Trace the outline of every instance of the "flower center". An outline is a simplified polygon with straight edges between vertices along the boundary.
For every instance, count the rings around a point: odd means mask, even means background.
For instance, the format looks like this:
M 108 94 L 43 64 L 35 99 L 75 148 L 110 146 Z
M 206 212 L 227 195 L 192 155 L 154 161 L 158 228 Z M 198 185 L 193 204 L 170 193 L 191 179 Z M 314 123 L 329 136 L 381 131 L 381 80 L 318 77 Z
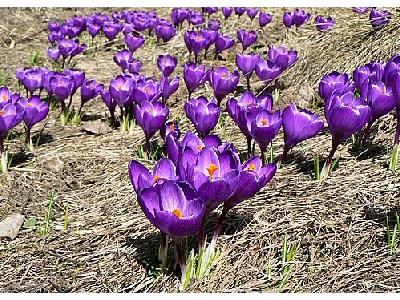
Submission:
M 221 74 L 222 79 L 223 78 L 227 78 L 228 76 L 228 74 L 224 72 L 224 73 Z
M 0 109 L 0 116 L 4 116 L 5 114 L 5 112 L 3 108 L 1 111 Z
M 169 125 L 169 127 L 170 131 L 174 131 L 175 127 L 175 124 L 173 123 Z
M 33 104 L 32 103 L 28 103 L 27 106 L 28 107 L 33 107 Z
M 158 182 L 160 178 L 161 177 L 157 175 L 153 177 L 154 182 Z
M 148 94 L 150 92 L 150 88 L 147 86 L 146 85 L 145 89 L 144 89 L 146 94 Z
M 251 163 L 248 168 L 250 170 L 254 171 L 256 169 L 256 165 L 252 163 Z
M 214 174 L 219 168 L 214 164 L 210 164 L 210 165 L 207 169 L 208 172 L 211 179 L 214 179 Z
M 203 145 L 199 145 L 198 147 L 197 145 L 197 149 L 201 151 L 204 147 Z
M 122 85 L 117 85 L 116 89 L 119 91 L 123 90 L 122 89 Z
M 181 210 L 179 208 L 175 208 L 172 212 L 172 214 L 173 214 L 179 218 L 177 219 L 181 219 L 183 215 Z
M 261 120 L 261 124 L 264 125 L 268 125 L 268 120 L 264 118 L 264 119 Z
M 8 99 L 8 95 L 3 95 L 3 97 L 2 97 L 4 101 L 7 101 Z

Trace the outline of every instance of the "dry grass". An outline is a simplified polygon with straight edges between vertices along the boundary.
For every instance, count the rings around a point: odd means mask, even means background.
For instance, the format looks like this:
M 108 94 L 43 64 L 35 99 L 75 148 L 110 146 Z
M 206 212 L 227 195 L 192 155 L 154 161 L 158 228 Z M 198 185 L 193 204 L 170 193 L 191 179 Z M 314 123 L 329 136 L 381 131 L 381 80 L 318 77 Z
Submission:
M 57 112 L 53 110 L 46 122 L 36 128 L 36 133 L 44 126 L 42 141 L 35 155 L 25 151 L 22 135 L 18 134 L 7 143 L 12 153 L 17 153 L 11 173 L 0 175 L 0 220 L 13 212 L 21 212 L 30 220 L 37 219 L 34 227 L 24 227 L 14 241 L 0 240 L 0 292 L 46 292 L 50 291 L 77 292 L 112 292 L 177 291 L 179 286 L 176 273 L 159 274 L 155 268 L 159 241 L 158 233 L 145 218 L 138 205 L 127 174 L 127 163 L 137 157 L 136 148 L 145 141 L 142 132 L 138 126 L 131 135 L 114 130 L 99 135 L 87 135 L 76 127 L 60 127 Z M 291 276 L 282 291 L 299 292 L 400 291 L 400 254 L 387 255 L 385 221 L 400 212 L 400 192 L 399 173 L 388 172 L 386 147 L 391 146 L 395 123 L 391 115 L 379 122 L 375 139 L 366 151 L 354 152 L 348 144 L 339 148 L 340 166 L 326 182 L 319 184 L 313 179 L 313 157 L 318 154 L 326 156 L 330 146 L 330 137 L 327 131 L 295 148 L 286 165 L 280 169 L 272 182 L 254 198 L 241 204 L 228 214 L 218 246 L 222 253 L 220 262 L 212 275 L 190 286 L 187 291 L 277 291 L 282 279 L 280 251 L 285 234 L 290 244 L 299 241 L 300 245 Z M 325 35 L 318 33 L 310 26 L 291 34 L 287 40 L 281 21 L 282 9 L 272 9 L 276 19 L 261 35 L 260 44 L 283 43 L 299 49 L 301 60 L 282 79 L 284 88 L 278 106 L 295 100 L 309 106 L 307 95 L 312 98 L 320 76 L 332 70 L 347 71 L 372 59 L 384 59 L 396 52 L 398 40 L 394 33 L 399 23 L 397 14 L 388 28 L 377 34 L 377 40 L 371 45 L 361 34 L 366 34 L 367 22 L 346 9 L 324 9 L 321 13 L 337 16 L 337 26 L 334 31 Z M 75 14 L 88 14 L 90 9 L 79 10 L 43 9 L 37 10 L 1 9 L 0 36 L 6 37 L 15 29 L 13 39 L 17 41 L 14 48 L 1 48 L 0 57 L 4 73 L 11 78 L 16 68 L 26 65 L 32 49 L 40 50 L 44 56 L 46 46 L 46 21 L 50 18 L 65 18 Z M 112 60 L 113 51 L 100 50 L 96 56 L 86 56 L 78 61 L 78 67 L 84 68 L 89 77 L 106 83 L 119 72 Z M 178 55 L 182 64 L 185 52 L 182 37 L 178 37 L 162 48 L 150 43 L 136 55 L 143 61 L 145 74 L 157 74 L 154 61 L 159 53 L 170 52 Z M 49 234 L 41 236 L 38 229 L 44 224 L 51 191 L 57 193 Z M 229 139 L 241 150 L 245 150 L 245 141 L 229 118 L 224 139 Z M 185 91 L 184 84 L 170 102 L 172 115 L 181 116 Z M 88 105 L 85 112 L 94 119 L 103 119 L 104 107 L 99 100 Z M 230 21 L 226 32 L 233 35 L 238 24 Z M 230 52 L 226 62 L 218 62 L 233 67 L 234 52 Z M 282 134 L 274 145 L 278 156 L 282 148 Z M 194 128 L 183 117 L 181 127 L 185 130 Z M 39 32 L 32 38 L 22 39 L 27 32 Z M 223 135 L 224 129 L 219 124 L 215 131 Z M 217 218 L 215 214 L 209 224 L 210 231 Z M 64 229 L 67 206 L 69 225 Z M 205 95 L 212 94 L 208 86 Z M 155 162 L 143 160 L 150 166 Z M 15 132 L 23 132 L 19 126 Z M 9 45 L 5 37 L 4 46 Z M 9 79 L 12 86 L 15 79 Z

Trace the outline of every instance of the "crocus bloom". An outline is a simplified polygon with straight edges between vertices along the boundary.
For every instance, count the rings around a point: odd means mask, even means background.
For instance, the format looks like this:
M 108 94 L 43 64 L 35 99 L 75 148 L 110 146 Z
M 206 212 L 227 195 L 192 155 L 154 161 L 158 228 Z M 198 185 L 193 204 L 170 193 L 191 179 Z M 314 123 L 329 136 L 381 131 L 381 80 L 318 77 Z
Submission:
M 239 69 L 243 74 L 246 78 L 247 82 L 247 89 L 250 90 L 250 78 L 256 66 L 259 62 L 260 58 L 258 54 L 247 54 L 249 55 L 237 53 L 235 62 Z
M 54 61 L 57 61 L 61 54 L 60 53 L 59 49 L 58 48 L 54 48 L 50 47 L 47 50 L 47 54 L 48 58 L 49 58 Z
M 124 71 L 128 69 L 128 68 L 129 63 L 132 63 L 133 59 L 132 53 L 128 50 L 120 50 L 122 51 L 117 51 L 113 57 L 114 62 Z
M 98 83 L 94 80 L 86 80 L 82 83 L 81 88 L 81 105 L 80 110 L 81 110 L 84 104 L 98 96 L 103 88 L 104 90 L 104 85 Z
M 330 17 L 324 18 L 325 17 L 318 15 L 320 16 L 316 16 L 315 21 L 317 30 L 322 31 L 327 31 L 333 28 L 336 22 L 333 18 L 329 16 Z
M 80 88 L 85 79 L 85 73 L 83 70 L 75 69 L 66 69 L 65 71 L 64 69 L 64 74 L 70 77 L 72 81 L 73 85 L 71 93 L 71 95 L 74 95 L 76 92 L 78 88 Z
M 128 63 L 128 72 L 131 74 L 138 74 L 142 67 L 142 63 L 138 59 L 134 59 L 133 61 Z
M 215 97 L 217 100 L 218 106 L 220 106 L 222 100 L 230 93 L 235 91 L 239 80 L 239 74 L 237 70 L 232 73 L 230 73 L 226 67 L 219 67 L 215 72 L 213 68 L 209 72 L 209 80 L 210 84 L 213 89 Z
M 263 167 L 261 159 L 258 157 L 250 157 L 242 166 L 238 179 L 239 184 L 237 186 L 234 192 L 230 197 L 224 204 L 227 210 L 232 208 L 243 201 L 252 197 L 264 187 L 272 179 L 276 172 L 277 168 L 276 164 L 272 163 L 268 164 Z
M 160 80 L 160 86 L 162 99 L 164 103 L 165 103 L 170 96 L 178 90 L 179 86 L 179 76 L 177 76 L 171 80 L 169 80 L 169 78 L 165 76 L 162 76 Z
M 215 54 L 216 58 L 218 54 L 225 50 L 230 48 L 234 46 L 235 42 L 235 40 L 226 35 L 221 34 L 223 33 L 218 33 L 215 40 L 215 44 L 216 56 Z
M 220 22 L 218 20 L 214 19 L 210 19 L 209 21 L 208 28 L 214 31 L 218 31 L 220 28 Z
M 207 74 L 206 67 L 203 65 L 197 65 L 193 63 L 186 63 L 184 66 L 184 80 L 189 94 L 188 99 L 194 91 L 195 89 L 204 84 L 207 79 Z
M 222 12 L 224 16 L 225 20 L 232 14 L 233 10 L 233 8 L 231 7 L 222 7 Z
M 244 7 L 235 7 L 234 9 L 235 13 L 239 18 L 241 16 L 246 12 L 246 8 Z
M 161 94 L 160 87 L 159 83 L 153 79 L 151 78 L 142 78 L 135 81 L 137 82 L 133 85 L 132 96 L 132 97 L 137 104 L 140 104 L 144 101 L 154 101 L 158 100 Z
M 27 91 L 29 91 L 31 95 L 38 89 L 44 86 L 43 85 L 42 79 L 43 81 L 43 70 L 39 68 L 32 68 L 28 69 L 28 68 L 23 70 L 22 77 L 20 74 L 18 77 L 23 86 L 25 87 Z
M 155 32 L 157 37 L 163 41 L 165 43 L 172 39 L 176 34 L 176 30 L 174 26 L 172 24 L 168 23 L 158 23 L 155 28 Z
M 135 113 L 135 117 L 138 123 L 141 127 L 145 133 L 147 150 L 150 151 L 149 146 L 150 148 L 150 140 L 153 135 L 164 125 L 168 117 L 169 113 L 169 109 L 163 103 L 155 102 L 143 101 L 140 105 L 136 106 Z
M 160 134 L 163 140 L 166 141 L 166 139 L 170 134 L 174 136 L 175 138 L 179 139 L 181 133 L 179 127 L 178 123 L 175 119 L 174 121 L 166 122 L 160 130 Z
M 237 36 L 238 40 L 242 45 L 243 52 L 250 46 L 256 42 L 257 38 L 258 37 L 256 32 L 254 31 L 246 31 L 245 29 L 241 29 L 237 31 Z
M 62 103 L 64 103 L 64 100 L 68 98 L 72 93 L 72 91 L 74 87 L 74 79 L 69 76 L 62 75 L 58 75 L 56 76 L 52 76 L 49 81 L 50 93 L 56 95 L 59 100 Z
M 259 23 L 260 27 L 264 27 L 272 21 L 273 17 L 272 15 L 267 12 L 260 12 L 259 15 Z
M 263 164 L 265 164 L 265 156 L 264 154 L 268 146 L 278 133 L 282 123 L 281 112 L 279 111 L 272 113 L 267 110 L 263 109 L 264 110 L 259 111 L 255 117 L 255 118 L 251 123 L 251 130 L 250 132 L 253 138 L 258 144 L 260 148 L 263 161 Z
M 122 29 L 123 27 L 118 22 L 112 21 L 108 21 L 103 23 L 103 32 L 106 37 L 111 41 L 115 39 L 115 38 Z
M 293 16 L 294 16 L 292 12 L 285 11 L 283 15 L 283 23 L 287 28 L 291 28 L 292 25 L 294 25 L 293 20 Z
M 335 93 L 345 94 L 350 91 L 354 92 L 355 87 L 353 82 L 351 82 L 348 75 L 344 74 L 335 71 L 330 73 L 323 76 L 319 84 L 319 94 L 324 101 L 326 101 Z
M 116 78 L 111 80 L 110 83 L 109 89 L 110 95 L 115 102 L 120 106 L 126 106 L 130 105 L 133 101 L 132 97 L 131 97 L 133 89 L 133 81 L 130 77 L 122 75 L 118 75 Z
M 259 10 L 258 8 L 247 8 L 246 11 L 248 16 L 250 17 L 251 21 L 254 19 L 257 14 L 258 14 Z
M 102 25 L 95 23 L 95 21 L 90 21 L 92 22 L 87 22 L 87 30 L 89 34 L 93 37 L 97 36 L 100 32 L 102 28 Z
M 125 42 L 129 50 L 132 52 L 136 51 L 139 48 L 145 43 L 145 41 L 144 37 L 140 35 L 126 34 L 125 35 Z
M 356 87 L 360 93 L 363 98 L 367 97 L 369 83 L 370 84 L 385 80 L 382 78 L 385 74 L 384 69 L 385 71 L 385 64 L 377 62 L 373 62 L 363 66 L 356 68 L 353 72 L 353 77 Z
M 284 134 L 284 143 L 285 141 L 284 151 L 281 158 L 281 162 L 284 161 L 289 150 L 299 143 L 315 136 L 322 130 L 324 125 L 322 120 L 316 115 L 309 111 L 305 109 L 298 110 L 295 104 L 290 104 L 283 110 L 282 117 L 282 123 Z
M 369 17 L 372 27 L 377 30 L 381 29 L 390 22 L 391 18 L 391 14 L 389 11 L 385 10 L 378 10 L 375 9 L 371 10 Z
M 176 241 L 184 237 L 195 235 L 199 230 L 204 213 L 204 206 L 202 202 L 196 195 L 188 185 L 184 188 L 180 187 L 185 183 L 180 184 L 173 181 L 165 181 L 164 183 L 144 190 L 138 195 L 138 200 L 141 207 L 146 216 L 152 223 L 156 227 Z
M 332 148 L 325 163 L 324 167 L 321 173 L 321 178 L 324 179 L 328 176 L 333 157 L 339 144 L 350 138 L 352 134 L 359 132 L 370 119 L 370 112 L 371 110 L 365 101 L 360 98 L 355 98 L 353 92 L 349 92 L 343 95 L 334 95 L 326 102 L 324 107 L 325 115 L 332 138 Z
M 201 96 L 196 99 L 191 99 L 186 102 L 184 106 L 185 113 L 188 118 L 194 125 L 200 136 L 203 137 L 207 136 L 214 128 L 218 122 L 221 111 L 220 107 L 217 106 L 216 102 L 212 100 L 208 101 L 205 97 Z
M 3 106 L 0 106 L 0 157 L 3 171 L 7 169 L 7 160 L 6 162 L 3 155 L 5 151 L 4 144 L 4 139 L 9 131 L 9 130 L 18 125 L 21 121 L 24 115 L 24 111 L 23 107 L 19 104 L 8 103 Z
M 158 161 L 154 168 L 152 172 L 142 164 L 135 160 L 131 160 L 129 164 L 129 174 L 131 182 L 135 192 L 139 194 L 142 189 L 151 187 L 151 186 L 162 183 L 166 180 L 177 180 L 176 172 L 175 167 L 172 161 L 165 158 Z
M 157 65 L 158 69 L 162 72 L 164 76 L 169 76 L 175 69 L 177 65 L 177 58 L 174 56 L 168 54 L 166 55 L 159 55 L 157 59 Z
M 293 24 L 297 27 L 299 27 L 308 21 L 311 16 L 311 14 L 310 13 L 306 13 L 303 9 L 296 8 L 293 15 Z
M 281 68 L 282 72 L 283 71 L 293 66 L 296 62 L 298 58 L 298 54 L 297 51 L 291 51 L 287 49 L 283 46 L 275 47 L 272 44 L 269 48 L 268 54 L 269 60 Z
M 258 63 L 255 68 L 255 72 L 259 79 L 263 81 L 266 85 L 270 84 L 273 80 L 277 79 L 282 73 L 283 71 L 280 65 L 271 61 L 272 60 L 266 60 L 262 58 L 260 58 Z

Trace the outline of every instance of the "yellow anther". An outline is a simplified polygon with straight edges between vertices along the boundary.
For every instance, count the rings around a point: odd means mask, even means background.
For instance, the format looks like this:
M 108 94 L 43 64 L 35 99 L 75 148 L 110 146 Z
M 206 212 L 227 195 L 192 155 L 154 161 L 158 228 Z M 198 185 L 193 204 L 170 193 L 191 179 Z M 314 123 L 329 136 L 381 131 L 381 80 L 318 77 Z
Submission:
M 171 212 L 180 219 L 181 219 L 183 215 L 182 212 L 179 208 L 176 208 Z
M 219 169 L 215 164 L 210 164 L 210 165 L 207 169 L 208 172 L 211 179 L 215 178 L 214 177 L 214 173 Z

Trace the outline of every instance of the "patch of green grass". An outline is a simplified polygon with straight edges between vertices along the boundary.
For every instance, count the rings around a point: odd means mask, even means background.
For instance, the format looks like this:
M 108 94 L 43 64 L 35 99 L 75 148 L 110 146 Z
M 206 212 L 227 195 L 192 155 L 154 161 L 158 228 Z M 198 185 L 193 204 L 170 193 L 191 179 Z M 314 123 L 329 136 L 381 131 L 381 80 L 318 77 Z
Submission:
M 44 63 L 42 63 L 42 58 L 41 58 L 39 50 L 34 49 L 31 54 L 29 61 L 29 66 L 32 67 L 36 66 L 40 66 Z
M 389 220 L 388 217 L 386 223 L 387 227 L 387 236 L 388 254 L 391 255 L 395 254 L 395 253 L 399 252 L 400 248 L 400 216 L 396 214 L 394 227 L 392 231 L 390 228 Z
M 48 207 L 45 217 L 44 225 L 40 227 L 40 234 L 43 236 L 47 236 L 50 230 L 53 213 L 54 208 L 57 194 L 56 191 L 52 191 L 51 195 L 50 196 Z
M 295 259 L 297 255 L 300 245 L 300 241 L 289 244 L 287 238 L 287 236 L 285 235 L 282 246 L 281 255 L 281 259 L 282 269 L 281 267 L 282 278 L 278 286 L 279 291 L 283 291 L 282 290 L 289 280 L 293 272 L 295 264 Z

